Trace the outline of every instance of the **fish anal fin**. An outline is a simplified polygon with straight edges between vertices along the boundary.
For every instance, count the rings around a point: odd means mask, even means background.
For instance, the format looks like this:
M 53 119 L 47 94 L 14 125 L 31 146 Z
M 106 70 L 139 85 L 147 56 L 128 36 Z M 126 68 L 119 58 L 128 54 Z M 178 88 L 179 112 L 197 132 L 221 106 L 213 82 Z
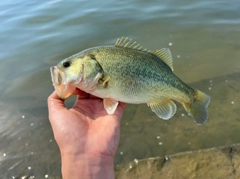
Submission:
M 177 108 L 175 104 L 172 100 L 168 99 L 165 99 L 160 101 L 148 103 L 147 104 L 151 109 L 158 117 L 163 119 L 166 120 L 170 119 L 175 113 Z
M 105 110 L 106 110 L 108 114 L 114 114 L 115 111 L 118 105 L 118 101 L 114 100 L 110 98 L 104 98 L 103 101 Z
M 155 55 L 165 62 L 171 69 L 173 72 L 173 62 L 171 53 L 170 49 L 166 48 L 162 48 L 162 49 L 152 51 L 148 51 L 151 53 Z
M 210 100 L 210 97 L 204 93 L 198 90 L 195 90 L 195 99 L 190 103 L 183 103 L 183 105 L 185 109 L 195 122 L 199 125 L 205 124 L 208 119 L 208 113 L 207 108 L 209 104 Z

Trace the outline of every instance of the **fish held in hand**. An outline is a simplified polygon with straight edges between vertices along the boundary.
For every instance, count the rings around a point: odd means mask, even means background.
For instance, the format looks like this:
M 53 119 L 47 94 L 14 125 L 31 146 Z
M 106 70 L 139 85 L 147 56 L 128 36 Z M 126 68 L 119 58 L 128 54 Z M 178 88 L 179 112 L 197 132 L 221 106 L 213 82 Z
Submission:
M 166 48 L 152 51 L 148 51 L 135 42 L 127 38 L 119 38 L 114 46 L 104 46 L 94 47 L 83 51 L 61 61 L 57 66 L 51 67 L 51 75 L 54 86 L 60 98 L 65 99 L 69 97 L 77 87 L 78 88 L 97 97 L 103 98 L 104 107 L 108 114 L 113 114 L 117 107 L 119 101 L 132 104 L 146 103 L 157 116 L 166 120 L 172 117 L 176 111 L 176 106 L 174 101 L 181 103 L 187 112 L 198 125 L 204 124 L 208 118 L 208 113 L 207 108 L 210 101 L 210 97 L 201 91 L 192 88 L 179 79 L 173 72 L 172 58 L 170 50 Z

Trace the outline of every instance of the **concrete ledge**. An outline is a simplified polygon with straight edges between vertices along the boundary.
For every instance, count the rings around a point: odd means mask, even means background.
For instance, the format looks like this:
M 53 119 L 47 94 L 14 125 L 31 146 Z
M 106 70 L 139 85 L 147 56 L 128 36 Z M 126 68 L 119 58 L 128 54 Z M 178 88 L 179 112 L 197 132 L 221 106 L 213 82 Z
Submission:
M 192 152 L 187 152 L 169 156 L 163 157 L 150 158 L 141 160 L 136 160 L 127 164 L 121 164 L 115 167 L 115 178 L 118 179 L 232 179 L 236 179 L 240 178 L 240 144 L 236 144 L 228 147 L 213 148 L 209 149 L 196 151 Z

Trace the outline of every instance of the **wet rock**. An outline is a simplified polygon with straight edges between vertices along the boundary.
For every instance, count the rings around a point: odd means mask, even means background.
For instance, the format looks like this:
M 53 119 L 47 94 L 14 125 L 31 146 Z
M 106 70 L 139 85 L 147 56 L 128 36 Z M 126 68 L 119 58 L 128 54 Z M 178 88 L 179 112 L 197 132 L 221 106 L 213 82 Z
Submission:
M 169 156 L 165 157 L 161 157 L 151 158 L 131 162 L 127 164 L 122 164 L 115 167 L 115 178 L 118 179 L 223 179 L 232 178 L 230 179 L 240 178 L 240 144 L 236 144 L 228 147 L 214 148 L 205 150 L 201 150 L 192 152 L 187 152 Z

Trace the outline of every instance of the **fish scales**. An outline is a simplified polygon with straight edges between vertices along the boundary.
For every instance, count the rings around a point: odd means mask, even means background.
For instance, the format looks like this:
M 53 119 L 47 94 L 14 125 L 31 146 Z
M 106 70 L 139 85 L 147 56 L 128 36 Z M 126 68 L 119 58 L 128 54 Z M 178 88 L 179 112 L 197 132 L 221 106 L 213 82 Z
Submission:
M 133 49 L 129 49 L 114 47 L 101 47 L 96 49 L 91 49 L 85 53 L 86 55 L 90 54 L 94 54 L 98 62 L 102 67 L 104 69 L 105 75 L 109 75 L 113 81 L 117 81 L 118 85 L 124 86 L 125 90 L 121 91 L 125 94 L 123 95 L 128 94 L 126 90 L 130 87 L 129 83 L 137 81 L 135 90 L 138 91 L 138 99 L 141 98 L 139 91 L 151 91 L 156 94 L 152 98 L 152 100 L 157 98 L 168 94 L 169 87 L 174 88 L 178 91 L 182 93 L 194 95 L 194 90 L 190 88 L 172 73 L 171 69 L 161 60 L 155 56 L 151 54 L 145 52 L 139 51 Z M 162 92 L 160 96 L 156 96 L 158 90 Z M 167 94 L 163 94 L 165 90 Z M 161 71 L 161 73 L 158 72 Z M 173 97 L 173 95 L 170 96 Z
M 210 101 L 210 97 L 204 93 L 187 85 L 173 73 L 172 58 L 170 50 L 166 48 L 150 51 L 143 49 L 135 42 L 126 38 L 121 38 L 116 42 L 115 46 L 103 46 L 90 48 L 61 61 L 57 66 L 51 68 L 52 81 L 60 97 L 65 99 L 77 88 L 94 95 L 103 98 L 103 103 L 106 110 L 109 114 L 113 114 L 117 107 L 118 101 L 137 104 L 140 103 L 146 103 L 158 117 L 165 119 L 171 118 L 176 113 L 176 105 L 172 100 L 176 101 L 182 104 L 187 112 L 197 124 L 204 124 L 208 118 L 207 108 Z

